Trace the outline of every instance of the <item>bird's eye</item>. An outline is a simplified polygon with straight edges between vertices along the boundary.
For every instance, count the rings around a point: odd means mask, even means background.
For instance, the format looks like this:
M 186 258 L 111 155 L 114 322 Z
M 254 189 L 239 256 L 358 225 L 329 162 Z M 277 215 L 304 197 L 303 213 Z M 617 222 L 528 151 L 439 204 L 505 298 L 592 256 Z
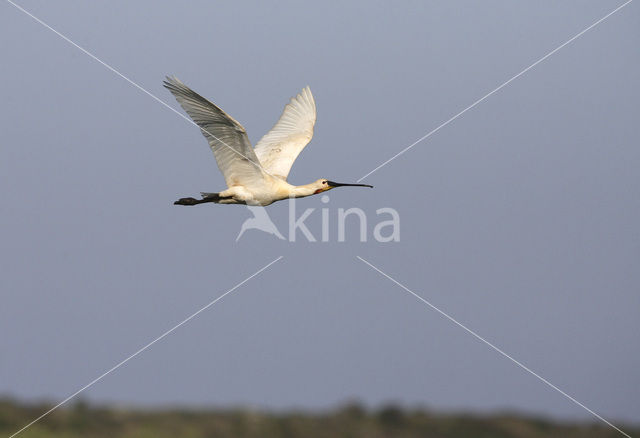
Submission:
M 328 183 L 325 179 L 325 181 L 321 181 L 323 182 L 321 183 L 326 185 Z

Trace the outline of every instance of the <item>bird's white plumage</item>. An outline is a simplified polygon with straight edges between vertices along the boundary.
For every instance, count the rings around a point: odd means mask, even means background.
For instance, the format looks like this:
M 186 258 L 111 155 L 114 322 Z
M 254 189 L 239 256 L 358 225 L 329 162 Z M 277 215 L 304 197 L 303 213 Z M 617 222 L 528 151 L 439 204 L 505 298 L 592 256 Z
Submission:
M 201 129 L 211 148 L 216 159 L 218 166 L 224 177 L 228 187 L 239 185 L 248 186 L 257 186 L 263 183 L 265 175 L 259 160 L 250 143 L 244 127 L 216 105 L 198 94 L 174 77 L 167 77 L 165 85 L 185 111 Z
M 282 199 L 310 196 L 341 186 L 371 186 L 363 184 L 351 184 L 337 183 L 324 179 L 320 179 L 312 183 L 300 186 L 292 186 L 286 180 L 294 161 L 311 139 L 316 118 L 315 102 L 309 87 L 305 88 L 287 104 L 280 118 L 274 126 L 257 144 L 255 149 L 251 148 L 245 129 L 239 123 L 217 106 L 192 90 L 174 77 L 167 77 L 165 85 L 201 130 L 207 139 L 226 181 L 228 188 L 218 193 L 202 193 L 203 199 L 182 198 L 174 203 L 178 205 L 195 205 L 208 202 L 224 204 L 244 204 L 252 206 L 265 206 Z
M 285 106 L 283 113 L 274 126 L 255 146 L 255 153 L 266 172 L 286 180 L 293 164 L 299 154 L 310 141 L 313 135 L 313 130 L 316 119 L 316 108 L 313 96 L 309 87 L 307 86 Z

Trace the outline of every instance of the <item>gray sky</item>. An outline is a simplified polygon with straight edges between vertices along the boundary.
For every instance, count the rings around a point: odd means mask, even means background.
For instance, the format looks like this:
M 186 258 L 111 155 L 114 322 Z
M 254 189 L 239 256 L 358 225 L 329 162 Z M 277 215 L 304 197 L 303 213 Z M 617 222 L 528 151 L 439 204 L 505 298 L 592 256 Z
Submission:
M 334 190 L 326 206 L 317 196 L 298 201 L 298 208 L 317 208 L 307 225 L 319 236 L 321 207 L 329 207 L 332 233 L 337 229 L 337 209 L 358 206 L 370 214 L 370 237 L 379 207 L 394 207 L 401 216 L 401 243 L 359 242 L 355 222 L 349 225 L 347 243 L 284 242 L 254 230 L 235 243 L 241 223 L 251 215 L 244 207 L 211 205 L 188 208 L 171 205 L 179 197 L 223 189 L 225 184 L 200 131 L 8 4 L 0 2 L 2 96 L 0 179 L 3 189 L 1 216 L 0 393 L 24 399 L 62 399 L 280 255 L 278 263 L 83 393 L 86 400 L 131 404 L 248 405 L 270 408 L 325 408 L 353 398 L 375 405 L 389 400 L 441 410 L 516 410 L 562 418 L 593 417 L 354 258 L 360 255 L 608 419 L 640 422 L 639 286 L 640 282 L 638 103 L 640 96 L 639 5 L 632 3 L 370 177 L 375 190 Z M 407 2 L 392 10 L 386 3 L 306 4 L 134 2 L 20 1 L 21 5 L 177 109 L 178 105 L 162 86 L 164 75 L 172 73 L 242 122 L 254 143 L 272 126 L 289 97 L 310 84 L 319 109 L 315 137 L 294 166 L 289 180 L 300 185 L 321 177 L 353 182 L 622 3 L 606 1 L 522 2 Z M 267 210 L 282 232 L 287 227 L 288 203 L 281 201 Z

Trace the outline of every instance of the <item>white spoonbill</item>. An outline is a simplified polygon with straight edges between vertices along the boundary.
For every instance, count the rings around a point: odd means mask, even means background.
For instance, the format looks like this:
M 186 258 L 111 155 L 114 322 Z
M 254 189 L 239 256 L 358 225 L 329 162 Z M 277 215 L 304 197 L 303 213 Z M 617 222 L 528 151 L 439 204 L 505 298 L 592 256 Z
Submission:
M 371 185 L 338 183 L 325 179 L 320 179 L 310 184 L 295 186 L 288 183 L 287 178 L 294 161 L 311 139 L 316 118 L 315 102 L 309 87 L 305 88 L 286 105 L 280 118 L 271 130 L 252 149 L 244 127 L 221 109 L 189 88 L 175 77 L 167 77 L 163 84 L 173 95 L 185 111 L 201 129 L 211 148 L 228 187 L 227 189 L 218 193 L 201 193 L 203 199 L 182 198 L 175 202 L 176 205 L 194 205 L 210 202 L 224 204 L 244 204 L 256 206 L 267 206 L 278 200 L 310 196 L 341 186 L 351 186 L 372 187 Z

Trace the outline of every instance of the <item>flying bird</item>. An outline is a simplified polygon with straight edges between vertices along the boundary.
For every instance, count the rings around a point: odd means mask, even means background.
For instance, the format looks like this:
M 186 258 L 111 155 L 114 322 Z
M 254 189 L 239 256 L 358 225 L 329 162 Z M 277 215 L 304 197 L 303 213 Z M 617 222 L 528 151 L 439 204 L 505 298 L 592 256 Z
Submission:
M 211 148 L 228 188 L 218 193 L 201 192 L 201 200 L 190 197 L 182 198 L 174 202 L 175 205 L 195 205 L 212 202 L 222 204 L 244 204 L 254 206 L 266 206 L 283 199 L 304 197 L 324 192 L 337 187 L 348 186 L 374 187 L 366 184 L 356 184 L 338 183 L 323 178 L 309 184 L 297 186 L 288 183 L 287 178 L 294 161 L 311 139 L 316 118 L 315 102 L 309 87 L 305 88 L 286 105 L 280 118 L 269 132 L 252 148 L 243 126 L 213 103 L 201 96 L 174 77 L 167 77 L 163 84 L 173 95 L 185 111 L 200 128 Z

